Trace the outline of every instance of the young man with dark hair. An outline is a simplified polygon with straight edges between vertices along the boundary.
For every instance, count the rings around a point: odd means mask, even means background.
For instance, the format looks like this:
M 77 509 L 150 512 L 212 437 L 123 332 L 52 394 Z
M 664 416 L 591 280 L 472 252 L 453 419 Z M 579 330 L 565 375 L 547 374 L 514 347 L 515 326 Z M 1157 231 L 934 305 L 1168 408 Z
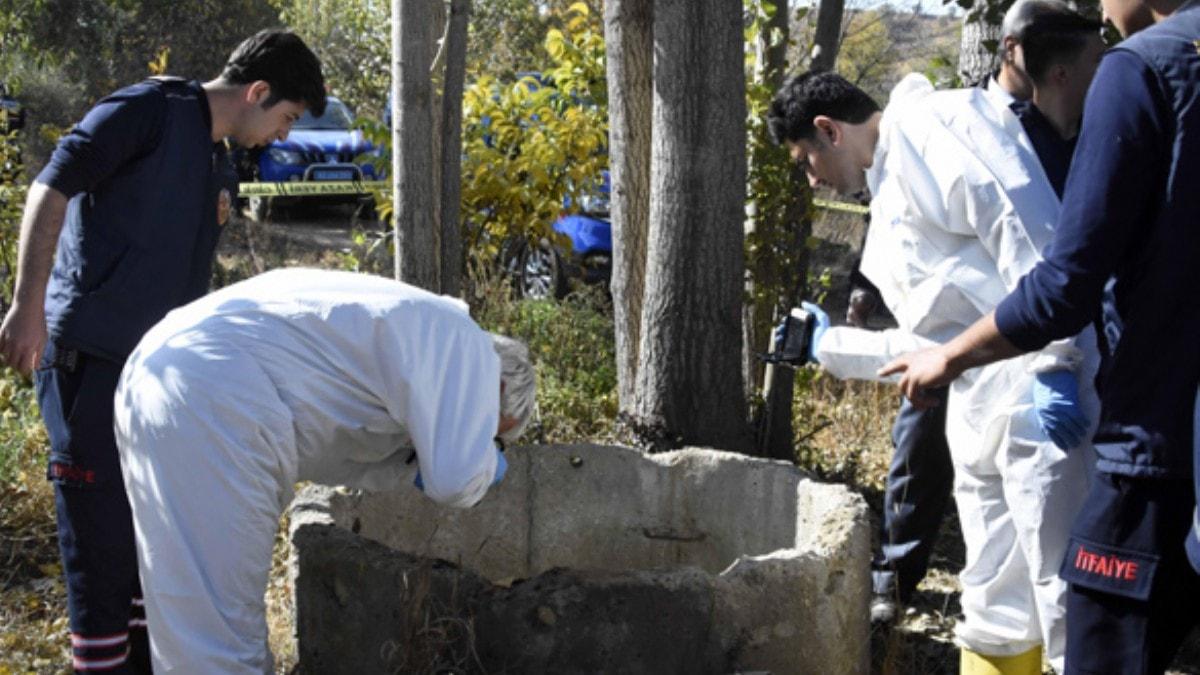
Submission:
M 1200 522 L 1194 517 L 1197 485 L 1190 484 L 1197 457 L 1197 384 L 1200 380 L 1200 315 L 1179 304 L 1200 290 L 1200 228 L 1200 4 L 1194 0 L 1101 0 L 1105 15 L 1127 39 L 1105 53 L 1089 91 L 1076 151 L 1064 192 L 1064 207 L 1045 260 L 1037 265 L 997 307 L 947 344 L 898 358 L 883 371 L 902 374 L 901 389 L 911 399 L 924 405 L 923 389 L 947 383 L 969 369 L 1022 354 L 1098 319 L 1102 326 L 1101 425 L 1094 441 L 1099 460 L 1084 507 L 1074 525 L 1062 574 L 1069 580 L 1067 673 L 1162 673 L 1196 620 L 1194 601 L 1200 591 Z
M 814 340 L 814 359 L 837 377 L 871 378 L 890 357 L 916 345 L 944 340 L 995 306 L 1023 271 L 1036 264 L 1060 205 L 1031 150 L 1020 141 L 1020 124 L 1008 106 L 1010 99 L 978 88 L 936 93 L 922 76 L 909 76 L 894 89 L 887 109 L 854 123 L 836 118 L 829 110 L 863 110 L 849 84 L 796 87 L 793 80 L 781 90 L 772 115 L 798 114 L 795 119 L 771 120 L 795 160 L 805 167 L 813 184 L 827 184 L 851 195 L 870 185 L 872 224 L 864 251 L 862 271 L 878 286 L 900 329 L 875 332 L 838 327 L 819 330 Z M 1087 382 L 1096 365 L 1095 350 L 1084 341 L 1056 343 L 1024 362 L 976 373 L 951 387 L 946 418 L 946 433 L 955 474 L 955 494 L 967 549 L 967 564 L 961 576 L 964 619 L 956 628 L 965 671 L 986 667 L 1005 673 L 1040 673 L 1043 646 L 1052 665 L 1061 667 L 1064 645 L 1063 598 L 1066 586 L 1055 576 L 1066 547 L 1066 531 L 1086 485 L 1086 449 L 1080 435 L 1053 434 L 1042 424 L 1040 404 L 1034 399 L 1040 373 L 1058 371 Z M 1085 383 L 1075 405 L 1094 420 L 1097 403 Z M 841 92 L 841 100 L 788 100 L 810 92 Z M 809 78 L 839 79 L 837 75 L 821 74 Z
M 1102 24 L 1071 11 L 1064 10 L 1041 14 L 1027 26 L 1021 38 L 1025 69 L 1033 83 L 1032 100 L 1013 102 L 1011 107 L 1021 121 L 1050 183 L 1061 198 L 1074 149 L 1087 90 L 1105 48 L 1101 35 Z
M 113 434 L 113 394 L 125 359 L 146 330 L 172 309 L 207 293 L 216 241 L 236 195 L 237 181 L 221 141 L 228 138 L 248 148 L 284 138 L 306 107 L 319 114 L 326 103 L 319 61 L 297 36 L 283 31 L 262 31 L 238 46 L 221 76 L 205 83 L 168 77 L 153 78 L 120 90 L 101 100 L 62 140 L 30 189 L 21 227 L 14 301 L 0 328 L 0 357 L 24 376 L 36 368 L 38 398 L 51 442 L 48 478 L 54 482 L 60 547 L 67 584 L 75 671 L 148 672 L 149 663 L 132 525 Z

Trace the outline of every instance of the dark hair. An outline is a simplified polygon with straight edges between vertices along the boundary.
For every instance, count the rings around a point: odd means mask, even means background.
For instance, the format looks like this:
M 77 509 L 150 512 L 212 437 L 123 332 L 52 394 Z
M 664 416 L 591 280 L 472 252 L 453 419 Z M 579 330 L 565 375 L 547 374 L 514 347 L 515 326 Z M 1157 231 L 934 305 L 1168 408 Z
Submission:
M 325 87 L 319 59 L 298 36 L 288 31 L 269 29 L 259 32 L 243 41 L 231 54 L 222 74 L 222 78 L 234 84 L 246 84 L 261 80 L 270 84 L 271 94 L 263 104 L 263 108 L 269 108 L 281 100 L 303 102 L 312 114 L 319 117 L 324 112 L 326 101 Z
M 1101 23 L 1068 10 L 1041 13 L 1035 17 L 1020 35 L 1019 42 L 1024 52 L 1025 71 L 1035 83 L 1042 83 L 1053 65 L 1074 62 L 1091 38 L 1099 37 L 1102 27 Z
M 767 114 L 768 130 L 774 142 L 779 144 L 813 139 L 815 135 L 814 118 L 821 115 L 852 124 L 862 123 L 880 109 L 877 103 L 863 91 L 840 76 L 829 72 L 810 72 L 789 78 L 774 96 Z

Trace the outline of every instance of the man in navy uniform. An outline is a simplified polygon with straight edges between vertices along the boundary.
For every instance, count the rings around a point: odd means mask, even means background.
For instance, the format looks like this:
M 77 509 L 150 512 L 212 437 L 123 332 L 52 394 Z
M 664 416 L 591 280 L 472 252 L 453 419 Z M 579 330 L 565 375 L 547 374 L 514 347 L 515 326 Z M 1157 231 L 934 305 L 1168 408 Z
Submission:
M 1128 39 L 1105 54 L 1092 85 L 1054 239 L 1044 258 L 997 309 L 945 345 L 905 355 L 884 368 L 880 373 L 902 373 L 901 390 L 914 401 L 928 405 L 922 390 L 949 382 L 965 370 L 1034 349 L 1098 319 L 1101 324 L 1103 366 L 1098 377 L 1102 403 L 1101 423 L 1094 440 L 1099 459 L 1088 497 L 1075 525 L 1061 573 L 1069 583 L 1067 673 L 1162 673 L 1196 618 L 1193 605 L 1200 588 L 1200 539 L 1194 525 L 1195 487 L 1189 482 L 1194 466 L 1196 396 L 1200 373 L 1200 315 L 1178 305 L 1200 288 L 1200 227 L 1200 2 L 1175 0 L 1101 0 L 1106 15 Z
M 150 671 L 132 524 L 113 434 L 113 394 L 125 359 L 144 333 L 170 310 L 207 293 L 216 241 L 238 187 L 222 143 L 226 137 L 248 148 L 284 138 L 306 108 L 319 116 L 326 102 L 319 60 L 296 35 L 281 31 L 262 31 L 237 46 L 220 76 L 206 83 L 175 78 L 154 78 L 120 90 L 103 99 L 62 140 L 30 189 L 21 228 L 14 302 L 0 328 L 0 357 L 25 376 L 36 368 L 36 388 L 51 443 L 48 477 L 54 482 L 60 549 L 67 583 L 74 670 Z

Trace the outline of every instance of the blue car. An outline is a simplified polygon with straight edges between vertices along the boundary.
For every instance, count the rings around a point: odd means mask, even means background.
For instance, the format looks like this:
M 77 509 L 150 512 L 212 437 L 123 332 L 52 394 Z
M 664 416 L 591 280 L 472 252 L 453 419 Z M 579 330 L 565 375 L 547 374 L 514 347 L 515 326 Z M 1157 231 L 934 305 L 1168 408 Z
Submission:
M 255 150 L 242 157 L 239 163 L 242 181 L 257 182 L 372 181 L 383 177 L 370 160 L 379 155 L 379 150 L 354 127 L 354 115 L 346 104 L 335 97 L 329 96 L 324 114 L 317 118 L 307 112 L 296 122 L 285 140 L 273 142 L 264 148 Z M 333 196 L 252 197 L 247 201 L 251 217 L 257 220 L 265 218 L 272 204 L 302 199 L 308 200 L 364 202 L 371 198 L 361 195 L 350 194 Z
M 566 251 L 545 240 L 535 243 L 520 242 L 511 250 L 506 266 L 513 279 L 517 294 L 521 297 L 535 299 L 561 298 L 569 291 L 569 278 L 578 278 L 589 284 L 603 283 L 606 288 L 611 276 L 612 250 L 612 234 L 609 210 L 610 183 L 609 172 L 604 170 L 602 183 L 596 192 L 581 198 L 578 208 L 574 212 L 561 216 L 552 226 L 554 231 L 564 235 L 571 241 L 570 251 Z M 568 200 L 564 205 L 571 210 L 571 205 Z

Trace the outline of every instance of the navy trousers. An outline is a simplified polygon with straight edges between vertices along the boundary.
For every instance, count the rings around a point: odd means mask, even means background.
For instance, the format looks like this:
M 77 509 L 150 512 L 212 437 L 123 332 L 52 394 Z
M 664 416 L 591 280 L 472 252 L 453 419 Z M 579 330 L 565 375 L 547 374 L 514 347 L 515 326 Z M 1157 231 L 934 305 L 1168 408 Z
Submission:
M 113 432 L 113 397 L 122 365 L 50 344 L 34 376 L 39 403 L 51 445 L 47 477 L 54 483 L 59 546 L 66 580 L 74 668 L 75 672 L 150 673 L 149 650 L 138 574 L 132 517 L 123 484 Z
M 943 400 L 941 405 L 924 411 L 916 409 L 907 399 L 903 399 L 892 430 L 894 451 L 887 479 L 880 539 L 882 547 L 871 563 L 874 593 L 890 595 L 905 603 L 909 601 L 917 585 L 926 574 L 929 560 L 953 487 L 953 467 L 945 435 L 946 403 L 947 389 L 930 392 Z
M 1196 607 L 1200 599 L 1200 578 L 1187 561 L 1184 542 L 1190 531 L 1195 500 L 1193 484 L 1187 480 L 1158 480 L 1096 473 L 1073 531 L 1061 574 L 1070 584 L 1067 600 L 1067 642 L 1065 668 L 1067 674 L 1120 673 L 1124 675 L 1162 674 L 1197 619 Z

